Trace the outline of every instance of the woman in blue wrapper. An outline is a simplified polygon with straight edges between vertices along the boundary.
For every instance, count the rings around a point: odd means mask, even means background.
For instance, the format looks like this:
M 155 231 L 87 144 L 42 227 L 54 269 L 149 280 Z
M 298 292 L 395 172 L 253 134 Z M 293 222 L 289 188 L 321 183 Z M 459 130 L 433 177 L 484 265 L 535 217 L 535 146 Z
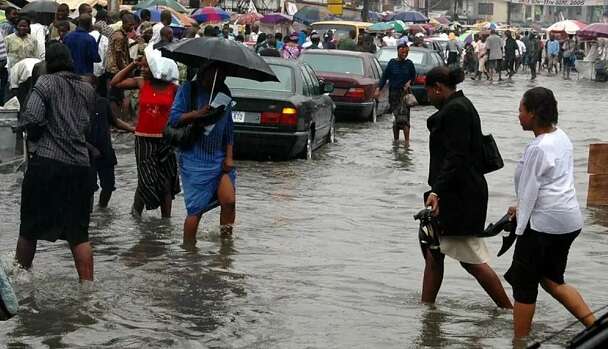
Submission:
M 196 240 L 196 235 L 202 214 L 212 208 L 218 203 L 221 207 L 220 222 L 222 238 L 226 238 L 232 236 L 232 226 L 235 220 L 235 198 L 236 172 L 233 165 L 233 149 L 234 131 L 231 113 L 231 94 L 224 82 L 226 75 L 226 67 L 216 61 L 208 61 L 199 68 L 197 80 L 184 83 L 178 90 L 171 112 L 169 121 L 173 127 L 177 127 L 190 124 L 208 116 L 212 102 L 222 99 L 226 100 L 223 116 L 215 123 L 204 128 L 194 145 L 185 149 L 179 149 L 178 160 L 181 175 L 187 213 L 184 225 L 184 244 L 194 244 Z M 196 98 L 191 98 L 191 92 L 196 94 Z

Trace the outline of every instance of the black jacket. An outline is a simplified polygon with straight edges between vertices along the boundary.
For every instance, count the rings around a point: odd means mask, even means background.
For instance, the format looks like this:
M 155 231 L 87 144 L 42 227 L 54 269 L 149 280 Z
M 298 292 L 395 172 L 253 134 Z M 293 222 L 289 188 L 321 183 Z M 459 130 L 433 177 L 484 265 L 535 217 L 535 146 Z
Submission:
M 462 90 L 451 95 L 441 109 L 427 120 L 427 126 L 430 132 L 430 167 L 428 183 L 439 197 L 439 218 L 444 230 L 444 235 L 474 235 L 483 231 L 486 217 L 488 194 L 487 184 L 481 171 L 482 157 L 482 135 L 479 115 L 470 100 L 463 95 Z

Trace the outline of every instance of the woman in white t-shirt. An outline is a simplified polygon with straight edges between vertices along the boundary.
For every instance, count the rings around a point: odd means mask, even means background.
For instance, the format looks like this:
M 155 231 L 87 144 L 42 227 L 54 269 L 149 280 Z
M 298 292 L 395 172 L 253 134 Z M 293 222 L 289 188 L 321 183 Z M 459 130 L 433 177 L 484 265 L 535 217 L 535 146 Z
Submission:
M 558 119 L 557 102 L 551 90 L 541 87 L 537 87 L 527 91 L 520 102 L 519 119 L 523 130 L 534 132 L 535 138 L 528 144 L 515 172 L 515 188 L 517 196 L 517 206 L 509 208 L 509 216 L 517 218 L 517 240 L 512 264 L 504 278 L 512 285 L 515 302 L 513 314 L 515 338 L 524 337 L 529 334 L 534 313 L 539 284 L 554 298 L 586 326 L 593 325 L 595 318 L 581 296 L 575 288 L 564 281 L 564 274 L 569 250 L 572 243 L 581 232 L 583 221 L 574 186 L 573 146 L 565 132 L 556 126 Z

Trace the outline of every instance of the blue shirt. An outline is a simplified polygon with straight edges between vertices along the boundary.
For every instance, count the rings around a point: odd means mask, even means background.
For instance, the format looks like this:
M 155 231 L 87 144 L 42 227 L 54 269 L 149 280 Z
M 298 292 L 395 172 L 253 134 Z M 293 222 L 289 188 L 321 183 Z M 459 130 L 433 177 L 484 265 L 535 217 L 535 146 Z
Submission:
M 74 63 L 75 73 L 80 75 L 93 74 L 94 70 L 94 63 L 102 62 L 99 55 L 97 43 L 93 37 L 85 30 L 79 27 L 75 31 L 68 34 L 64 39 L 64 43 L 70 50 Z
M 407 59 L 403 61 L 396 59 L 391 59 L 388 64 L 382 75 L 379 86 L 381 90 L 385 85 L 388 79 L 389 83 L 389 89 L 402 89 L 409 80 L 411 86 L 413 86 L 416 76 L 415 67 L 411 60 Z
M 549 55 L 557 56 L 559 54 L 560 46 L 558 41 L 556 40 L 550 40 L 547 46 L 547 51 Z
M 214 124 L 213 130 L 207 135 L 202 134 L 200 140 L 189 149 L 180 151 L 180 155 L 181 161 L 187 164 L 195 164 L 201 161 L 212 161 L 219 158 L 221 159 L 225 158 L 225 152 L 227 144 L 233 144 L 234 140 L 234 127 L 232 117 L 231 107 L 226 108 L 224 117 Z M 169 121 L 173 127 L 177 126 L 182 115 L 191 111 L 191 100 L 190 96 L 192 84 L 198 82 L 186 82 L 179 87 L 170 113 Z M 205 91 L 202 87 L 197 86 L 198 97 L 196 101 L 199 109 L 209 104 L 209 92 Z

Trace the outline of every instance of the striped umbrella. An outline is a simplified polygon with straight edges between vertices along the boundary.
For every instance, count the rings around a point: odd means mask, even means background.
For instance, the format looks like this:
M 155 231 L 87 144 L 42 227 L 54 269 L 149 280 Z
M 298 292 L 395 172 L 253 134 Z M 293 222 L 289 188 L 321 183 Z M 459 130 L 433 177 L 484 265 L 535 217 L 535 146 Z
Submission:
M 150 22 L 156 23 L 160 22 L 161 12 L 162 11 L 154 8 L 151 8 L 147 10 L 149 10 L 151 15 L 150 20 Z M 172 21 L 170 25 L 172 27 L 184 27 L 184 23 L 182 23 L 173 13 L 172 15 Z M 141 17 L 141 11 L 144 9 L 142 9 L 135 11 L 135 15 L 136 14 Z
M 172 8 L 164 6 L 157 6 L 155 8 L 161 11 L 164 10 L 169 10 L 185 27 L 189 27 L 193 25 L 191 24 L 196 24 L 197 22 L 187 14 L 183 13 L 181 13 Z
M 199 9 L 193 13 L 191 17 L 199 23 L 219 23 L 227 21 L 230 19 L 230 14 L 226 11 L 220 8 L 216 7 L 205 7 Z

